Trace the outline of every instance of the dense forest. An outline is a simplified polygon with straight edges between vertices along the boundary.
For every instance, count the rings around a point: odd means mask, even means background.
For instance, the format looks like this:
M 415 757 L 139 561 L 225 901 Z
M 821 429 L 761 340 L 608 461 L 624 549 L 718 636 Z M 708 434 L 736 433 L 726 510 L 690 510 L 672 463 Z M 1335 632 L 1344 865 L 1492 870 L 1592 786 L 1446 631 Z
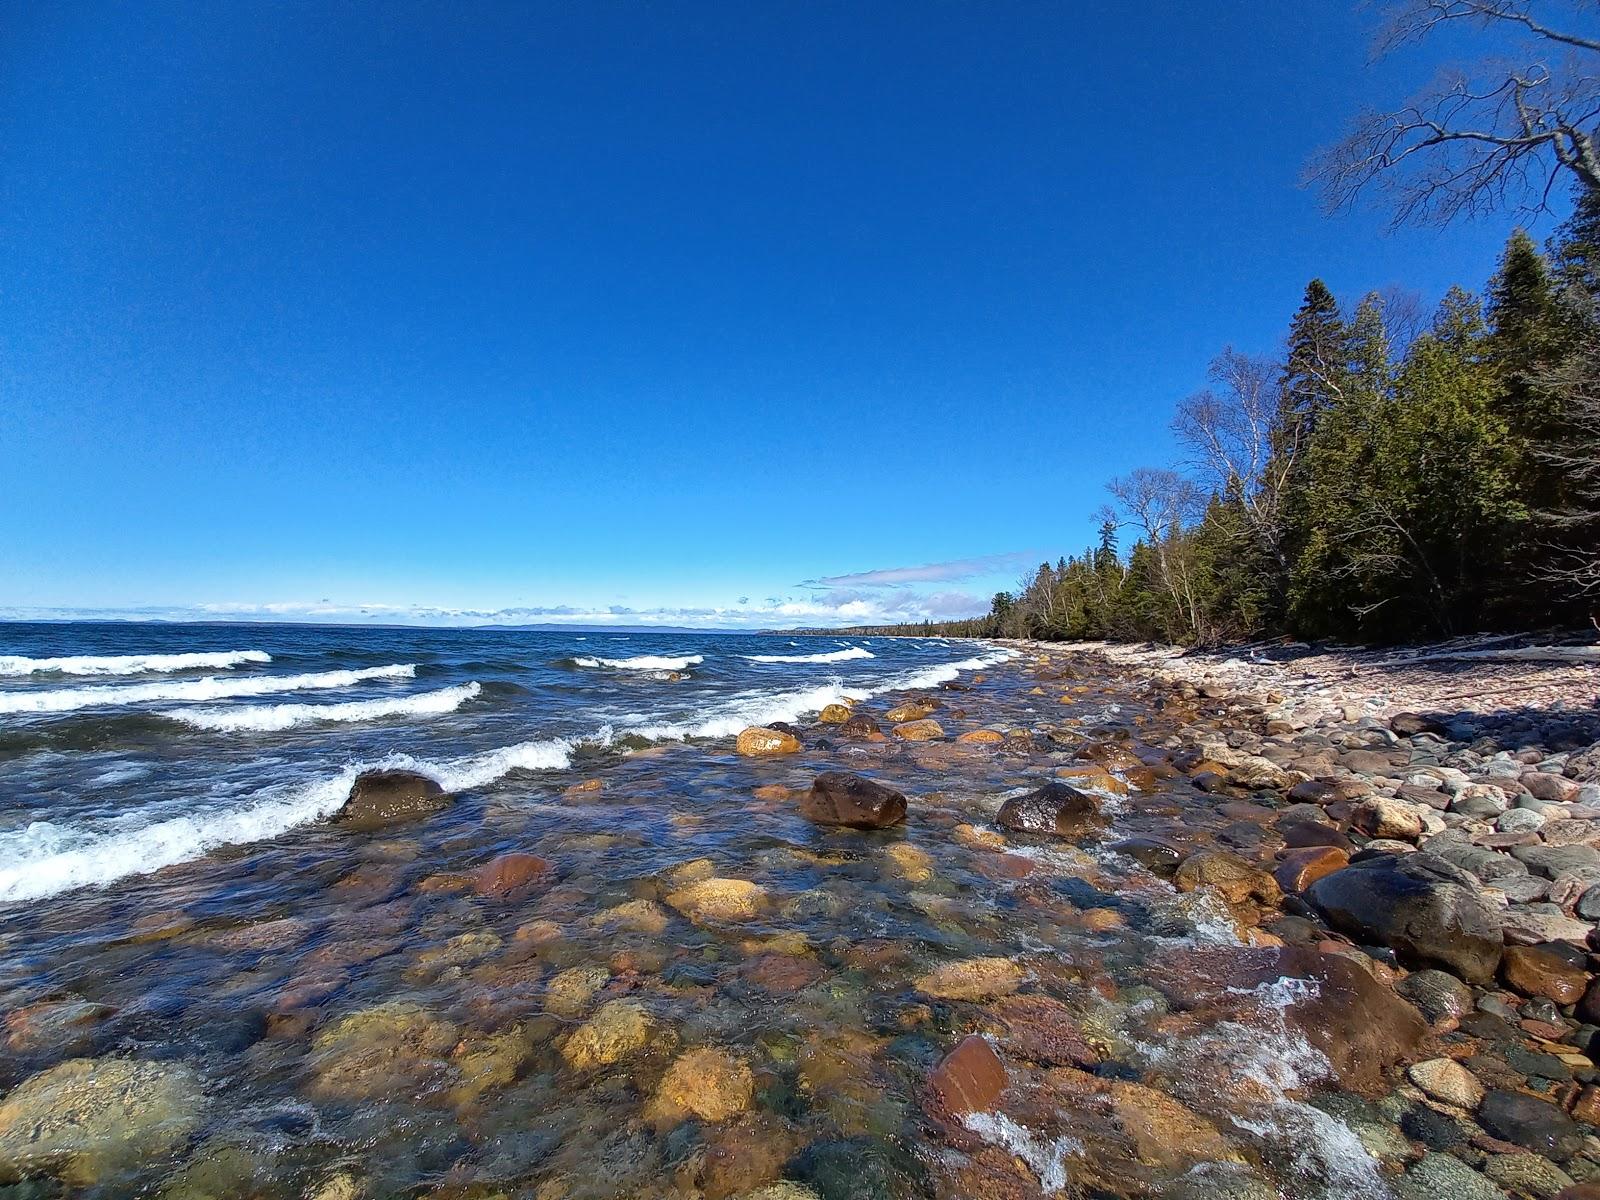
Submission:
M 1186 458 L 1182 468 L 1142 468 L 1110 482 L 1096 544 L 1039 568 L 976 620 L 900 627 L 896 632 L 1213 644 L 1279 636 L 1381 642 L 1483 630 L 1517 630 L 1587 623 L 1600 608 L 1600 188 L 1581 187 L 1573 213 L 1542 250 L 1521 230 L 1513 233 L 1482 295 L 1452 288 L 1430 317 L 1405 295 L 1368 295 L 1343 305 L 1319 279 L 1310 282 L 1278 356 L 1262 359 L 1227 348 L 1211 363 L 1209 387 L 1179 404 L 1172 427 Z

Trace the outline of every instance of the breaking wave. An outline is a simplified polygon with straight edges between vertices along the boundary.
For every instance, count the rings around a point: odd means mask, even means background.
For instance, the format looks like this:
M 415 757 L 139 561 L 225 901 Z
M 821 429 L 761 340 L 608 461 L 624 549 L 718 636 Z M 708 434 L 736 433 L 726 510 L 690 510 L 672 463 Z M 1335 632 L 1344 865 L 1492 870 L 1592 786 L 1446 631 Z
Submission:
M 51 673 L 67 675 L 128 675 L 171 672 L 195 669 L 226 669 L 245 664 L 263 664 L 271 661 L 271 655 L 257 650 L 240 651 L 98 656 L 90 655 L 36 658 L 16 655 L 0 655 L 0 676 L 22 676 Z
M 368 721 L 397 716 L 419 717 L 447 714 L 479 695 L 482 689 L 479 683 L 473 683 L 402 697 L 321 705 L 286 703 L 270 705 L 181 709 L 162 712 L 160 716 L 203 730 L 273 732 L 308 724 L 327 722 L 347 723 Z
M 617 659 L 613 659 L 584 656 L 571 659 L 573 665 L 585 668 L 609 668 L 623 670 L 681 671 L 704 661 L 704 656 L 696 654 L 681 656 L 656 656 L 648 655 Z
M 785 663 L 831 663 L 863 659 L 871 659 L 876 657 L 873 653 L 859 647 L 851 647 L 843 650 L 806 655 L 747 655 L 743 656 L 747 661 L 770 664 Z
M 43 713 L 64 712 L 87 707 L 157 702 L 206 701 L 291 691 L 346 687 L 369 680 L 413 677 L 416 669 L 414 663 L 361 669 L 281 676 L 256 676 L 236 678 L 206 677 L 198 680 L 27 691 L 0 692 L 0 713 Z

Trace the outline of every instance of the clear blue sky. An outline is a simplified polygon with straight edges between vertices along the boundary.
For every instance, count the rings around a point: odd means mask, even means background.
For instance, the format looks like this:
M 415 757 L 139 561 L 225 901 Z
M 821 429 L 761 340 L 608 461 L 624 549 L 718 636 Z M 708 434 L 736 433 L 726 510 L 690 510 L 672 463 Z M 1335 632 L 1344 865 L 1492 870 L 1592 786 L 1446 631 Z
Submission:
M 725 624 L 813 623 L 962 612 L 1036 561 L 1084 546 L 1108 476 L 1172 457 L 1167 418 L 1224 343 L 1269 351 L 1314 274 L 1344 296 L 1399 283 L 1435 299 L 1452 282 L 1481 285 L 1509 228 L 1508 220 L 1388 236 L 1380 213 L 1327 220 L 1298 182 L 1303 164 L 1364 102 L 1393 102 L 1432 73 L 1423 55 L 1367 66 L 1371 14 L 1352 2 L 916 3 L 6 4 L 0 41 L 0 445 L 0 609 L 407 617 L 542 620 L 542 609 Z

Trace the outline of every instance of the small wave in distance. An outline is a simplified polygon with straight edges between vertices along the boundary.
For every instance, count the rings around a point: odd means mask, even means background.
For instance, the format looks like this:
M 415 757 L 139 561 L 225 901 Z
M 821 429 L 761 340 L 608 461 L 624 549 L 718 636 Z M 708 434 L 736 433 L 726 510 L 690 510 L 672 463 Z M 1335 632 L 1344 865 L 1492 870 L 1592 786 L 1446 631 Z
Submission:
M 0 676 L 24 676 L 36 674 L 90 675 L 130 675 L 204 669 L 226 669 L 246 664 L 264 664 L 271 661 L 271 655 L 259 650 L 101 656 L 87 655 L 37 658 L 17 655 L 0 655 Z
M 160 713 L 162 717 L 202 730 L 233 732 L 276 732 L 302 725 L 326 722 L 344 723 L 369 721 L 398 716 L 413 717 L 441 715 L 452 712 L 481 693 L 481 684 L 474 683 L 401 697 L 318 705 L 291 703 L 251 706 L 179 709 Z
M 874 653 L 859 647 L 850 648 L 807 655 L 748 655 L 742 656 L 748 661 L 768 664 L 791 663 L 795 664 L 814 663 L 822 664 L 875 658 Z
M 267 675 L 230 678 L 210 676 L 198 680 L 27 691 L 0 692 L 0 713 L 55 713 L 89 707 L 158 702 L 206 701 L 301 690 L 340 688 L 371 680 L 413 677 L 417 668 L 412 663 L 379 667 L 282 676 Z

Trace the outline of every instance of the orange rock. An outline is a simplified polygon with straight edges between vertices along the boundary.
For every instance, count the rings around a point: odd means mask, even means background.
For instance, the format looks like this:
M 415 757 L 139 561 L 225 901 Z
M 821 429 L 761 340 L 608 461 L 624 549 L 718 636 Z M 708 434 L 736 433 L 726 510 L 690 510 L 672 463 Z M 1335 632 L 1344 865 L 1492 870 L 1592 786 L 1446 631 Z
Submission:
M 1273 876 L 1285 893 L 1298 895 L 1317 880 L 1348 865 L 1350 856 L 1344 850 L 1330 846 L 1309 846 L 1285 851 Z
M 795 753 L 801 749 L 798 739 L 786 732 L 762 727 L 750 727 L 741 732 L 736 739 L 736 751 L 741 755 L 751 757 L 763 757 Z
M 893 725 L 891 732 L 897 738 L 908 741 L 926 741 L 940 739 L 945 736 L 945 732 L 938 722 L 930 719 L 921 719 Z
M 961 1118 L 971 1113 L 991 1110 L 1008 1084 L 1006 1068 L 989 1041 L 980 1035 L 971 1035 L 965 1038 L 938 1063 L 929 1077 L 928 1086 L 935 1105 L 941 1114 Z
M 987 745 L 1000 744 L 1005 741 L 1005 735 L 992 729 L 978 729 L 959 735 L 956 740 L 958 743 Z
M 503 899 L 522 894 L 529 890 L 549 872 L 551 866 L 546 860 L 535 855 L 519 852 L 509 852 L 496 857 L 479 869 L 473 879 L 473 889 L 481 896 Z
M 1537 946 L 1507 946 L 1500 970 L 1506 983 L 1523 995 L 1545 997 L 1560 1005 L 1575 1004 L 1583 995 L 1588 985 L 1588 975 L 1583 967 L 1574 965 L 1561 955 Z
M 1127 923 L 1124 917 L 1114 909 L 1106 908 L 1087 909 L 1082 915 L 1082 923 L 1085 930 L 1095 933 L 1102 933 L 1125 928 Z
M 753 793 L 756 798 L 764 801 L 775 802 L 786 801 L 791 795 L 791 789 L 784 785 L 778 784 L 768 784 L 756 788 Z

